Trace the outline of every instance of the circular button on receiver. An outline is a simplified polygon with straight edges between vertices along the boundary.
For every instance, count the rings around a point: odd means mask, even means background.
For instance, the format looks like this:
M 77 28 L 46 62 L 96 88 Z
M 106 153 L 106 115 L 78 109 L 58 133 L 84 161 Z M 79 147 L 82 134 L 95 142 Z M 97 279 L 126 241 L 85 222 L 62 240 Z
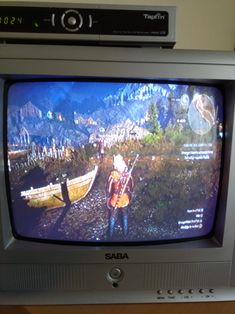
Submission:
M 76 25 L 77 21 L 75 17 L 74 16 L 70 16 L 67 21 L 70 26 L 72 26 Z
M 79 30 L 82 27 L 83 23 L 83 18 L 81 14 L 78 11 L 74 10 L 71 9 L 64 12 L 61 17 L 61 23 L 64 29 L 65 29 L 70 32 L 75 32 Z

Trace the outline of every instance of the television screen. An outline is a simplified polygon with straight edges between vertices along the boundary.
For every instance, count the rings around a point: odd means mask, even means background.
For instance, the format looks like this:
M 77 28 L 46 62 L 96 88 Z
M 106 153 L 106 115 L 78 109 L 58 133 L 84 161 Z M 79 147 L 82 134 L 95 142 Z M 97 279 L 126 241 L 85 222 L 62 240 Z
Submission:
M 6 100 L 6 147 L 8 195 L 13 231 L 17 237 L 47 241 L 65 241 L 71 243 L 124 243 L 128 244 L 185 240 L 207 236 L 212 232 L 215 219 L 220 180 L 223 137 L 223 99 L 221 90 L 213 86 L 197 84 L 148 81 L 84 81 L 55 81 L 35 81 L 13 82 L 9 85 Z

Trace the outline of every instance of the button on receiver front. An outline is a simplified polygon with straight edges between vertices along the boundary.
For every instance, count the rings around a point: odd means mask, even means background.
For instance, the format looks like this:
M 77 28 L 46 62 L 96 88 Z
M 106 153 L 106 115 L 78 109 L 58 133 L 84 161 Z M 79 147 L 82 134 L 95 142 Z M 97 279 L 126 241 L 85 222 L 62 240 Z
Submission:
M 70 32 L 75 32 L 79 30 L 82 27 L 83 23 L 83 18 L 81 14 L 76 10 L 71 9 L 64 12 L 61 17 L 61 23 L 64 29 L 65 29 Z

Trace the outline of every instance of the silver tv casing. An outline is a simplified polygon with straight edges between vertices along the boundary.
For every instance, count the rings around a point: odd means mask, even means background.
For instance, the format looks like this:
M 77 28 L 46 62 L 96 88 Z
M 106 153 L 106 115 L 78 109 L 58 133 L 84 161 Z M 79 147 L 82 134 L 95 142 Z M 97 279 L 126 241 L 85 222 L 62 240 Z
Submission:
M 187 302 L 235 300 L 235 268 L 234 259 L 235 230 L 234 226 L 235 218 L 235 138 L 234 115 L 235 91 L 235 54 L 231 52 L 223 52 L 166 50 L 153 48 L 139 48 L 29 45 L 1 44 L 0 49 L 0 215 L 0 304 L 59 304 L 157 302 Z M 7 197 L 3 148 L 3 126 L 5 122 L 3 115 L 5 84 L 9 80 L 61 78 L 79 79 L 79 77 L 100 78 L 167 80 L 184 82 L 206 83 L 220 86 L 224 92 L 225 124 L 225 141 L 221 189 L 214 231 L 210 237 L 198 240 L 175 243 L 136 246 L 99 246 L 78 246 L 33 242 L 14 238 L 11 227 Z M 109 275 L 111 268 L 120 268 L 123 275 L 118 285 L 114 285 Z M 113 258 L 107 259 L 107 254 Z

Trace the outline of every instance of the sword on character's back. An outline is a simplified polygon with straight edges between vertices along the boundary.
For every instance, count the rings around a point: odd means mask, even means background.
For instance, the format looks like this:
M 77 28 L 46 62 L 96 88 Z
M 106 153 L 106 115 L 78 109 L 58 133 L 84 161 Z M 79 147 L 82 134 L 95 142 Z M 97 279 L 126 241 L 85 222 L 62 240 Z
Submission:
M 139 156 L 139 154 L 137 154 L 130 169 L 127 172 L 127 174 L 125 174 L 125 180 L 123 185 L 120 190 L 120 192 L 118 196 L 118 198 L 116 202 L 116 204 L 114 208 L 116 210 L 118 207 L 118 202 L 120 198 L 125 192 L 127 186 L 132 174 L 134 168 L 136 163 L 137 163 Z
M 138 153 L 135 158 L 131 167 L 128 172 L 128 177 L 130 178 L 131 175 L 137 161 L 138 161 L 139 155 Z

